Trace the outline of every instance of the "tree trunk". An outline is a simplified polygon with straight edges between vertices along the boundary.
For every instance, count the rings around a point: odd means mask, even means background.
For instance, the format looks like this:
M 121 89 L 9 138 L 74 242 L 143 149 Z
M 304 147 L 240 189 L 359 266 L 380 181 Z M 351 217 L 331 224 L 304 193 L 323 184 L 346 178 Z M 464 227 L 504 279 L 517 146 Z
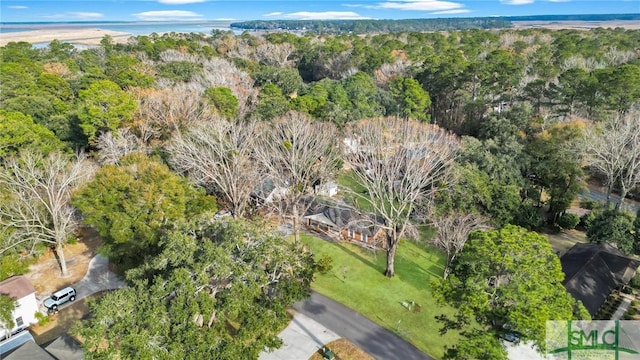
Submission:
M 300 241 L 299 217 L 298 214 L 298 206 L 296 202 L 293 206 L 293 225 L 294 237 L 295 243 L 299 243 Z
M 61 270 L 62 276 L 67 276 L 69 275 L 63 250 L 63 245 L 60 241 L 57 245 L 55 250 L 57 255 Z
M 613 182 L 610 183 L 612 184 L 607 185 L 606 200 L 605 208 L 609 209 L 610 202 L 613 186 Z
M 615 207 L 614 210 L 615 213 L 618 213 L 622 207 L 623 204 L 627 195 L 628 191 L 623 187 L 623 188 L 620 195 L 620 200 L 617 202 Z
M 396 251 L 398 246 L 398 241 L 391 239 L 388 243 L 389 247 L 387 251 L 387 265 L 385 273 L 385 276 L 390 278 L 394 277 L 395 273 L 394 263 Z
M 453 262 L 454 258 L 455 255 L 453 255 L 447 254 L 447 257 L 443 274 L 443 278 L 445 281 L 451 272 L 451 266 Z

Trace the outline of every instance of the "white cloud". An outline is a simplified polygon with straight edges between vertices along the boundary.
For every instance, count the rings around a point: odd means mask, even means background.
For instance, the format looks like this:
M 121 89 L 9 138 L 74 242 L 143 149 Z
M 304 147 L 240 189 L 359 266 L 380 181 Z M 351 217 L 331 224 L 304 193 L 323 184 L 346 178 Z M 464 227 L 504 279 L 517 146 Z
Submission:
M 68 12 L 62 13 L 42 16 L 43 18 L 54 19 L 63 19 L 84 20 L 89 20 L 100 19 L 104 17 L 103 13 L 91 12 Z
M 263 16 L 268 17 L 274 17 L 276 16 L 282 19 L 309 20 L 346 20 L 369 19 L 369 18 L 361 16 L 361 15 L 355 12 L 347 11 L 334 11 L 316 12 L 300 11 L 302 12 L 284 13 L 280 13 L 276 12 L 263 15 Z
M 163 4 L 178 5 L 188 4 L 195 3 L 199 3 L 207 1 L 205 0 L 158 0 L 158 2 Z
M 463 4 L 449 1 L 435 0 L 394 0 L 392 1 L 383 2 L 372 5 L 366 5 L 365 8 L 380 9 L 388 9 L 414 11 L 445 11 L 458 9 L 462 9 L 464 6 Z
M 184 20 L 194 20 L 201 19 L 203 16 L 200 14 L 191 11 L 177 10 L 165 10 L 161 11 L 149 11 L 138 13 L 132 15 L 143 21 L 161 21 Z
M 453 9 L 451 10 L 447 10 L 432 12 L 431 14 L 437 15 L 438 14 L 455 14 L 468 13 L 472 11 L 468 9 Z
M 283 14 L 283 12 L 272 12 L 270 13 L 262 15 L 265 17 L 269 17 L 278 16 Z
M 535 0 L 500 0 L 501 3 L 507 5 L 523 5 L 530 4 L 534 3 Z
M 27 6 L 19 5 L 12 5 L 8 6 L 8 8 L 13 9 L 28 9 L 28 7 Z

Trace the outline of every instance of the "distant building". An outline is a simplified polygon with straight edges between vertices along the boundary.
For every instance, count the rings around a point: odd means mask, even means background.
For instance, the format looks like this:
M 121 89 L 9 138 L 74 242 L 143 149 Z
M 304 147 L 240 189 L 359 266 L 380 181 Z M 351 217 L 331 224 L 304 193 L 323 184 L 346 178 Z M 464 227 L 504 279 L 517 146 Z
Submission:
M 8 331 L 0 328 L 0 340 L 29 326 L 38 322 L 35 315 L 39 310 L 38 303 L 35 294 L 35 289 L 28 279 L 23 276 L 15 276 L 0 282 L 0 294 L 8 296 L 17 302 L 13 314 L 13 319 L 15 323 L 14 327 Z
M 265 204 L 269 204 L 273 202 L 281 200 L 289 194 L 289 189 L 284 187 L 276 186 L 272 180 L 267 179 L 259 183 L 256 187 L 251 194 L 252 199 L 259 205 Z
M 338 186 L 339 185 L 334 182 L 327 182 L 321 185 L 317 185 L 315 188 L 315 191 L 317 195 L 330 197 L 337 195 L 338 191 Z
M 629 283 L 630 279 L 634 276 L 640 265 L 640 260 L 635 260 L 624 255 L 616 248 L 608 244 L 582 243 L 577 243 L 560 258 L 565 278 L 563 284 L 568 292 L 576 299 L 581 301 L 592 316 L 596 314 L 613 290 Z

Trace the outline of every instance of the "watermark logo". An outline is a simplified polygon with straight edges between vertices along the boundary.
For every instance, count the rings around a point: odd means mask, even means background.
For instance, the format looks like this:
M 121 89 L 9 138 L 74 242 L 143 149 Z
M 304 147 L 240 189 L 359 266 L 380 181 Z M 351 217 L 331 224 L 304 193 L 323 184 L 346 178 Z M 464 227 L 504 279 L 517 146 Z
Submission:
M 640 321 L 606 320 L 601 321 L 547 321 L 546 328 L 546 337 L 547 359 L 558 360 L 608 359 L 615 360 L 640 360 Z

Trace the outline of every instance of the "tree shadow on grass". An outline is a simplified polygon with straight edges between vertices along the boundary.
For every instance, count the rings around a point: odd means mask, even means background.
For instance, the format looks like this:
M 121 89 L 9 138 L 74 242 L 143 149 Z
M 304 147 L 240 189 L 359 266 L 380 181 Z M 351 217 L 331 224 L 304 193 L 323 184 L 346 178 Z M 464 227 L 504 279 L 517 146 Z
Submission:
M 432 278 L 440 278 L 443 276 L 444 268 L 433 259 L 438 255 L 431 254 L 430 258 L 424 257 L 429 261 L 421 264 L 415 261 L 411 257 L 405 256 L 399 256 L 396 260 L 396 275 L 401 280 L 419 290 L 431 289 L 430 282 Z
M 380 273 L 384 273 L 385 269 L 383 267 L 367 258 L 361 254 L 348 248 L 348 247 L 339 242 L 335 242 L 336 246 L 338 247 L 346 253 L 362 262 L 363 263 L 368 266 Z

